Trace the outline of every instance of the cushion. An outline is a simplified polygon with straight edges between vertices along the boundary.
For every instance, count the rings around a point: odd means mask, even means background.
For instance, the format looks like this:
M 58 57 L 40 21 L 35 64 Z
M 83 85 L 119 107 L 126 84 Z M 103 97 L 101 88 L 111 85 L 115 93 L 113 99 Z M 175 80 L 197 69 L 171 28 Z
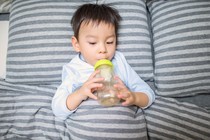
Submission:
M 6 75 L 6 58 L 8 43 L 8 33 L 9 25 L 9 21 L 0 21 L 0 32 L 1 30 L 0 35 L 0 67 L 1 65 L 0 70 L 0 79 L 5 79 Z
M 185 96 L 191 96 L 196 94 L 205 93 L 210 93 L 210 46 L 210 0 L 204 0 L 200 1 L 196 0 L 184 0 L 186 1 L 178 0 L 175 1 L 171 0 L 166 1 L 164 0 L 159 0 L 157 1 L 153 1 L 148 4 L 149 11 L 151 16 L 151 23 L 153 35 L 154 58 L 155 60 L 155 85 L 157 89 L 157 95 L 176 97 Z
M 10 5 L 11 7 L 12 0 L 0 0 L 0 13 L 9 13 L 10 11 Z
M 71 45 L 70 39 L 73 34 L 70 24 L 71 17 L 78 6 L 85 3 L 95 3 L 95 0 L 73 1 L 61 0 L 63 1 L 47 0 L 36 0 L 38 1 L 30 0 L 16 0 L 12 3 L 10 19 L 10 26 L 9 45 L 7 59 L 7 72 L 6 81 L 16 83 L 30 83 L 36 84 L 54 82 L 60 82 L 61 76 L 62 66 L 73 58 L 75 54 Z M 147 18 L 145 4 L 143 0 L 130 0 L 129 2 L 125 0 L 119 0 L 115 2 L 105 1 L 99 1 L 98 4 L 106 3 L 118 9 L 123 19 L 120 26 L 119 33 L 119 45 L 118 49 L 123 52 L 131 65 L 144 80 L 151 80 L 153 76 L 153 71 L 151 55 L 151 45 L 149 32 L 147 22 Z

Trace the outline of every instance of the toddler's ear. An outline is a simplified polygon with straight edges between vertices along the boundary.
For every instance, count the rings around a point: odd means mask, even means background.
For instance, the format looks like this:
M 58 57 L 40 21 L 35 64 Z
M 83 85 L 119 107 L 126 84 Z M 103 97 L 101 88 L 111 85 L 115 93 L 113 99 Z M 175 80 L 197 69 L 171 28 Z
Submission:
M 76 37 L 74 36 L 73 35 L 71 39 L 72 45 L 73 47 L 76 52 L 80 52 L 80 49 L 78 41 Z

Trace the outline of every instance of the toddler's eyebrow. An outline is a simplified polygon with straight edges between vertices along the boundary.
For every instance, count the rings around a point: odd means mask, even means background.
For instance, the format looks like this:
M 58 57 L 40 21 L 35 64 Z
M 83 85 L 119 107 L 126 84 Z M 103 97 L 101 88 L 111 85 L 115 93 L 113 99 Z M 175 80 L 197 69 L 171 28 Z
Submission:
M 92 35 L 87 35 L 86 38 L 96 38 L 96 36 Z
M 108 38 L 115 37 L 117 35 L 113 34 L 109 36 L 108 37 Z
M 97 38 L 97 36 L 91 35 L 87 35 L 86 38 Z M 107 38 L 116 37 L 116 35 L 114 34 L 107 36 Z

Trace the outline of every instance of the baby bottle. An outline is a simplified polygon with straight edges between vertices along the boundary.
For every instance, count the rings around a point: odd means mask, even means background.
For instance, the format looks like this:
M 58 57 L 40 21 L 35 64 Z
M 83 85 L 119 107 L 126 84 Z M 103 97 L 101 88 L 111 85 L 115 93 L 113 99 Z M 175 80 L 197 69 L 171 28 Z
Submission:
M 96 91 L 99 103 L 104 106 L 113 106 L 119 103 L 120 100 L 119 99 L 117 96 L 117 91 L 113 86 L 115 82 L 114 77 L 113 65 L 111 61 L 106 59 L 102 59 L 102 60 L 97 61 L 94 67 L 96 71 L 97 70 L 100 70 L 100 73 L 96 76 L 101 77 L 105 78 L 104 79 L 103 84 L 104 85 L 103 88 L 100 89 Z

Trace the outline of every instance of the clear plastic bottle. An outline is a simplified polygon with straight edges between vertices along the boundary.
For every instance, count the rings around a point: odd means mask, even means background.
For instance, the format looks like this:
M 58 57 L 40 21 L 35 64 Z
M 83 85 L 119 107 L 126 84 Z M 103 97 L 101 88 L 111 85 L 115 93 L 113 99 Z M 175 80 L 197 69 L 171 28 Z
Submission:
M 120 100 L 117 96 L 117 91 L 113 86 L 115 82 L 114 77 L 113 65 L 111 61 L 106 59 L 102 59 L 102 60 L 97 61 L 94 67 L 96 71 L 97 70 L 100 70 L 100 73 L 96 76 L 100 77 L 104 77 L 103 88 L 96 91 L 99 103 L 104 106 L 113 106 L 118 104 Z

